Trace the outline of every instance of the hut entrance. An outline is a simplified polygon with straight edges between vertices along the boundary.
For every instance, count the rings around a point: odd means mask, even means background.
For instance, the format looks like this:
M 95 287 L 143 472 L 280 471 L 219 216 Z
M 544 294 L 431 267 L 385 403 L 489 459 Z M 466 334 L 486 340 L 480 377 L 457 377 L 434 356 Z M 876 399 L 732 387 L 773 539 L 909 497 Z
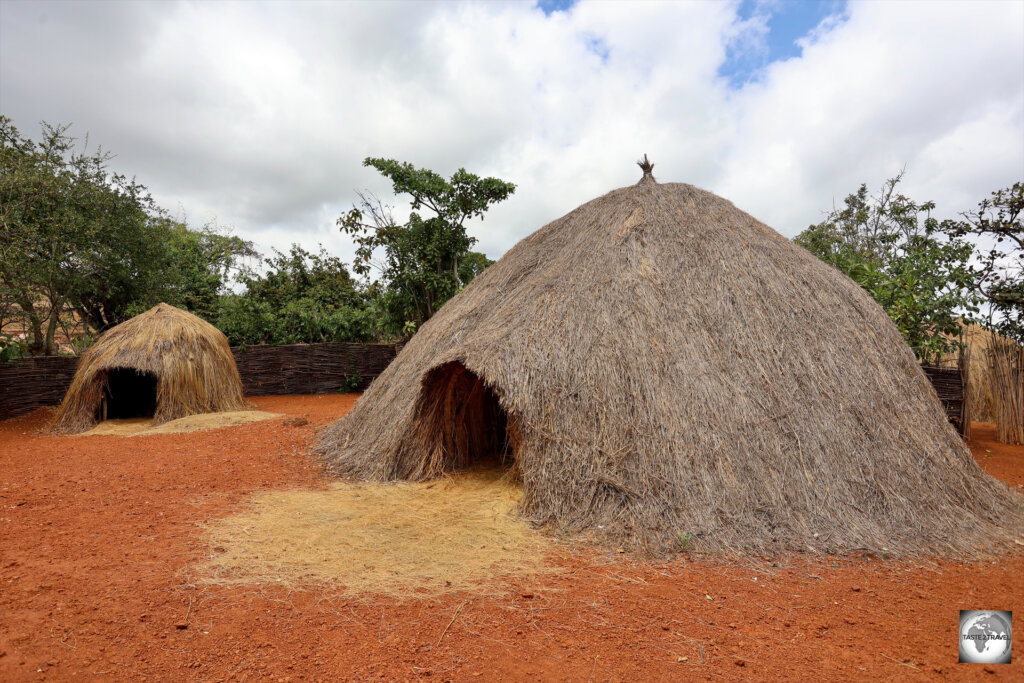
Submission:
M 513 440 L 510 436 L 508 417 L 493 390 L 482 379 L 457 361 L 439 367 L 430 372 L 424 383 L 420 406 L 421 424 L 432 432 L 431 436 L 437 445 L 432 455 L 429 468 L 435 472 L 479 466 L 510 466 L 513 461 Z
M 99 419 L 112 419 L 145 417 L 152 418 L 156 410 L 157 377 L 153 374 L 128 368 L 114 368 L 107 371 L 103 395 L 103 403 L 100 408 Z

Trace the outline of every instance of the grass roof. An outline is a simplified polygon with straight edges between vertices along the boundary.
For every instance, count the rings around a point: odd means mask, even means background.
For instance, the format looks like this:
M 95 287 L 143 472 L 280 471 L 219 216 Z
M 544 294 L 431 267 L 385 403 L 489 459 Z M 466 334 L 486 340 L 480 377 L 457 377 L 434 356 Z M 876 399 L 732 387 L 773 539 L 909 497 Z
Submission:
M 157 378 L 155 424 L 197 414 L 245 409 L 248 405 L 243 399 L 241 381 L 226 336 L 209 323 L 183 310 L 163 303 L 108 330 L 82 355 L 74 378 L 51 424 L 51 430 L 60 433 L 75 433 L 88 430 L 98 423 L 97 413 L 103 399 L 108 371 L 121 368 L 152 374 Z
M 508 448 L 525 491 L 520 513 L 548 528 L 594 534 L 656 553 L 683 543 L 706 552 L 863 550 L 914 555 L 982 555 L 1021 537 L 1023 496 L 982 472 L 948 421 L 926 377 L 889 317 L 856 283 L 722 198 L 687 184 L 657 183 L 647 167 L 642 181 L 588 202 L 521 241 L 428 320 L 346 416 L 322 433 L 315 450 L 339 475 L 368 480 L 428 479 L 472 462 L 484 452 Z M 502 410 L 498 421 L 488 393 Z

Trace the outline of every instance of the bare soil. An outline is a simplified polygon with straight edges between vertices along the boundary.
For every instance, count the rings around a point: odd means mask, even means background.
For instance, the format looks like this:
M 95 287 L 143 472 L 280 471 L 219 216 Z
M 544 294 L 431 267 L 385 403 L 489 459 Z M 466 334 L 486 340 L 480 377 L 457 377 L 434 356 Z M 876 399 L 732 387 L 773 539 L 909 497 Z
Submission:
M 499 591 L 451 593 L 427 598 L 347 595 L 330 587 L 228 586 L 194 584 L 191 569 L 209 557 L 202 525 L 238 512 L 254 490 L 327 488 L 332 481 L 307 454 L 315 432 L 351 408 L 354 394 L 253 398 L 260 410 L 308 419 L 308 426 L 287 426 L 282 418 L 202 432 L 145 436 L 54 437 L 38 433 L 51 412 L 47 409 L 0 423 L 0 680 L 459 680 L 685 680 L 1024 679 L 1024 652 L 1009 666 L 956 664 L 959 609 L 1008 609 L 1024 615 L 1024 554 L 969 565 L 944 561 L 909 563 L 875 557 L 797 557 L 784 560 L 717 563 L 680 558 L 668 563 L 645 562 L 613 550 L 559 546 L 551 560 L 561 572 L 513 581 Z M 1014 486 L 1024 488 L 1024 448 L 994 444 L 992 429 L 976 424 L 971 448 L 984 469 Z

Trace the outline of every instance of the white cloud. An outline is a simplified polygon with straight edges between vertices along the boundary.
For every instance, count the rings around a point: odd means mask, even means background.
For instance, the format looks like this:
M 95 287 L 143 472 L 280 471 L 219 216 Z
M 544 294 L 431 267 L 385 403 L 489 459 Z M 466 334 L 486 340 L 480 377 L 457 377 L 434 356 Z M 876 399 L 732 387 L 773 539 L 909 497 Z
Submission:
M 388 197 L 388 184 L 360 162 L 367 155 L 395 157 L 448 174 L 460 167 L 517 182 L 517 194 L 472 227 L 485 251 L 495 257 L 529 233 L 582 202 L 639 178 L 632 162 L 646 151 L 654 161 L 658 178 L 708 187 L 790 236 L 863 181 L 874 187 L 907 164 L 907 193 L 917 199 L 934 199 L 949 214 L 969 208 L 990 191 L 1024 177 L 1024 5 L 1017 3 L 854 3 L 843 21 L 827 21 L 802 43 L 803 56 L 772 64 L 757 80 L 734 92 L 718 74 L 730 45 L 763 50 L 769 2 L 747 23 L 737 19 L 736 3 L 640 3 L 586 2 L 550 16 L 524 3 L 26 3 L 0 2 L 0 110 L 33 135 L 38 121 L 68 122 L 118 154 L 115 164 L 149 186 L 162 205 L 199 223 L 214 218 L 267 249 L 297 241 L 351 257 L 351 247 L 333 223 L 363 187 Z
M 934 199 L 940 212 L 952 214 L 975 204 L 990 191 L 1024 177 L 1024 5 L 1017 3 L 899 3 L 859 3 L 850 7 L 849 19 L 805 43 L 802 57 L 773 65 L 763 83 L 750 86 L 734 100 L 741 119 L 725 172 L 715 188 L 744 202 L 741 206 L 789 235 L 815 218 L 809 207 L 827 208 L 830 196 L 839 200 L 863 181 L 874 187 L 906 165 L 905 193 L 919 200 Z

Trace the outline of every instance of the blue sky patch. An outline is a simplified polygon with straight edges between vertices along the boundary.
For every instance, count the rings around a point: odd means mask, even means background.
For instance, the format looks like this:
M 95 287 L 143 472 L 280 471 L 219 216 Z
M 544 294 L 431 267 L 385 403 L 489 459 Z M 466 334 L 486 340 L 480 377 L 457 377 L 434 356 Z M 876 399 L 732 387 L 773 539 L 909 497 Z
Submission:
M 795 42 L 806 36 L 828 16 L 845 14 L 846 0 L 742 0 L 737 13 L 741 21 L 761 19 L 766 22 L 767 32 L 758 40 L 739 41 L 729 47 L 726 60 L 719 70 L 719 75 L 727 79 L 732 87 L 739 88 L 748 82 L 757 80 L 769 64 L 800 56 L 803 51 Z
M 538 7 L 548 16 L 555 12 L 568 10 L 575 4 L 577 0 L 537 0 L 536 5 Z
M 610 53 L 610 49 L 607 43 L 603 38 L 594 36 L 596 37 L 588 37 L 585 42 L 588 51 L 598 56 L 603 64 L 607 63 Z

